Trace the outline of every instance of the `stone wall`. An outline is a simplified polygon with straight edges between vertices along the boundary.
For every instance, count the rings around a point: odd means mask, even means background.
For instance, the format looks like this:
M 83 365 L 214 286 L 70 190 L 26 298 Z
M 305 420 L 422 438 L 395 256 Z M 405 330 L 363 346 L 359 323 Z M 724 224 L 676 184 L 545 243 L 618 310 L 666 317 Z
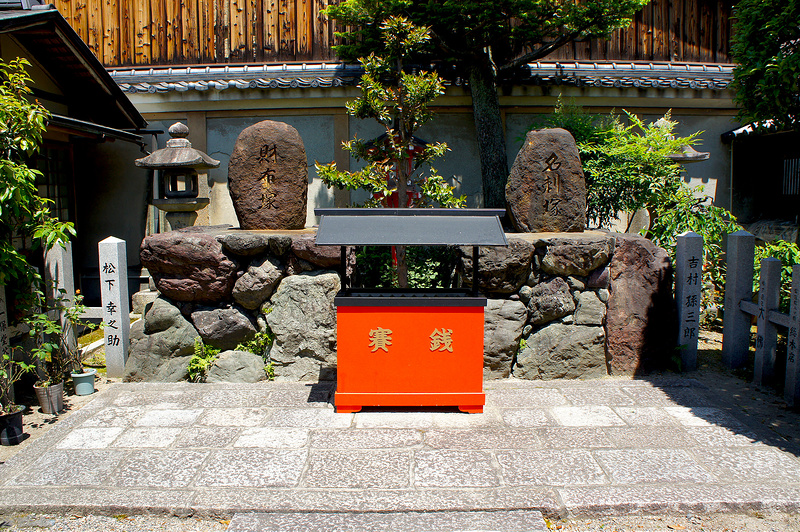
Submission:
M 672 272 L 667 253 L 642 237 L 614 233 L 586 231 L 582 233 L 524 233 L 508 234 L 509 248 L 483 248 L 479 258 L 479 288 L 489 299 L 485 315 L 485 378 L 501 378 L 511 375 L 525 379 L 590 378 L 608 375 L 634 375 L 668 363 L 673 353 L 675 325 L 671 292 Z M 462 271 L 471 273 L 471 253 L 464 248 L 461 255 Z M 470 276 L 465 276 L 465 282 L 471 284 Z
M 489 298 L 485 314 L 485 378 L 590 378 L 613 374 L 631 375 L 670 360 L 674 336 L 670 262 L 665 252 L 642 237 L 603 232 L 508 234 L 509 248 L 481 248 L 479 260 L 479 288 Z M 334 296 L 339 289 L 340 248 L 315 246 L 313 229 L 290 231 L 245 231 L 219 226 L 190 228 L 154 235 L 143 240 L 140 254 L 143 265 L 148 268 L 161 295 L 147 309 L 144 319 L 132 327 L 130 356 L 126 368 L 126 380 L 183 380 L 197 335 L 210 345 L 227 351 L 221 358 L 228 367 L 257 363 L 252 360 L 232 362 L 235 346 L 268 326 L 276 337 L 269 354 L 277 379 L 294 380 L 335 379 L 336 353 Z M 459 268 L 464 286 L 472 286 L 472 249 L 459 249 Z

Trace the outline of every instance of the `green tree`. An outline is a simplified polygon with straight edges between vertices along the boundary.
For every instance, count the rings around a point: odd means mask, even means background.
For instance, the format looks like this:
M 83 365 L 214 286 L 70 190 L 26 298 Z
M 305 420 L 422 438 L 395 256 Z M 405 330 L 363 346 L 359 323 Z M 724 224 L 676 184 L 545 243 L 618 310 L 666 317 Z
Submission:
M 677 124 L 668 113 L 656 122 L 647 124 L 634 114 L 626 112 L 625 121 L 616 116 L 603 117 L 587 114 L 574 105 L 565 104 L 560 101 L 554 113 L 542 121 L 547 127 L 561 127 L 571 132 L 576 139 L 586 178 L 588 219 L 601 227 L 608 227 L 616 219 L 619 212 L 647 209 L 652 222 L 643 234 L 668 251 L 674 260 L 677 234 L 692 231 L 704 237 L 704 306 L 721 305 L 725 279 L 721 244 L 726 235 L 741 228 L 730 213 L 724 209 L 711 205 L 710 198 L 704 197 L 700 190 L 692 190 L 682 181 L 682 167 L 666 156 L 678 152 L 683 145 L 690 145 L 698 141 L 699 132 L 686 137 L 675 137 L 674 130 Z
M 361 119 L 374 119 L 384 127 L 385 134 L 368 142 L 357 138 L 344 143 L 344 147 L 354 158 L 368 162 L 362 170 L 356 172 L 340 171 L 334 163 L 316 166 L 317 172 L 326 185 L 344 189 L 363 189 L 372 194 L 388 198 L 396 191 L 400 206 L 404 206 L 409 182 L 419 187 L 422 198 L 419 206 L 462 207 L 466 198 L 453 196 L 453 189 L 432 167 L 427 175 L 419 171 L 448 150 L 446 143 L 430 143 L 414 156 L 413 163 L 408 165 L 409 156 L 415 149 L 414 133 L 434 117 L 429 104 L 443 92 L 443 82 L 436 73 L 421 71 L 408 72 L 406 68 L 408 57 L 427 44 L 430 38 L 428 28 L 416 26 L 403 17 L 390 17 L 380 25 L 383 55 L 373 53 L 360 59 L 365 71 L 360 81 L 361 97 L 347 104 L 348 114 Z M 404 250 L 398 246 L 397 252 L 399 285 L 403 287 L 407 285 L 407 269 Z M 378 199 L 367 200 L 367 205 L 377 205 Z
M 31 99 L 31 91 L 28 86 L 32 81 L 24 68 L 30 64 L 24 59 L 17 59 L 7 63 L 0 59 L 0 284 L 9 285 L 13 282 L 18 289 L 17 297 L 31 292 L 27 288 L 42 280 L 15 245 L 15 240 L 23 246 L 48 248 L 57 243 L 64 243 L 75 233 L 73 225 L 68 222 L 62 222 L 50 215 L 49 200 L 39 196 L 35 178 L 41 173 L 27 166 L 27 160 L 38 151 L 49 113 L 41 104 Z
M 748 122 L 758 121 L 763 126 L 765 120 L 772 120 L 774 125 L 781 129 L 797 129 L 800 124 L 800 22 L 800 0 L 740 0 L 736 6 L 731 53 L 737 65 L 734 70 L 735 101 L 740 108 L 739 119 Z
M 9 318 L 24 318 L 33 337 L 43 331 L 52 334 L 58 339 L 38 344 L 32 353 L 34 358 L 41 359 L 49 367 L 65 357 L 52 355 L 63 338 L 63 328 L 48 317 L 42 295 L 42 279 L 18 248 L 50 247 L 58 243 L 64 244 L 74 232 L 73 224 L 60 221 L 50 215 L 48 205 L 50 201 L 39 196 L 36 181 L 39 172 L 28 167 L 27 160 L 38 151 L 49 113 L 43 106 L 31 98 L 31 91 L 28 86 L 32 81 L 24 68 L 31 65 L 24 59 L 17 59 L 10 62 L 0 61 L 0 283 L 12 289 L 6 292 L 8 298 L 13 300 L 17 314 Z M 11 353 L 4 353 L 0 365 L 0 379 L 4 380 L 0 398 L 6 411 L 13 410 L 9 404 L 13 383 L 36 367 Z M 68 318 L 75 318 L 82 308 L 66 309 Z
M 431 27 L 432 46 L 418 52 L 427 52 L 427 60 L 434 60 L 448 67 L 454 64 L 457 74 L 469 80 L 474 118 L 480 154 L 484 201 L 486 207 L 505 208 L 505 185 L 508 174 L 506 150 L 497 89 L 499 84 L 511 81 L 520 67 L 529 62 L 546 56 L 571 41 L 606 36 L 612 31 L 628 25 L 634 13 L 647 4 L 648 0 L 501 0 L 490 2 L 483 0 L 344 0 L 338 5 L 327 8 L 330 16 L 354 29 L 339 34 L 349 40 L 335 50 L 343 60 L 352 60 L 366 55 L 371 51 L 382 52 L 384 46 L 380 34 L 380 22 L 392 15 L 407 16 L 413 23 Z

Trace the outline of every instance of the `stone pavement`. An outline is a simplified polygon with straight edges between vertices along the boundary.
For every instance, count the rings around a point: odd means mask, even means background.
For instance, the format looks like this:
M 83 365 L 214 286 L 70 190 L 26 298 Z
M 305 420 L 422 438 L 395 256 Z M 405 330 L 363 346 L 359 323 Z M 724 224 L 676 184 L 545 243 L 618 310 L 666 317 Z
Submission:
M 794 511 L 800 507 L 800 448 L 770 431 L 740 407 L 735 394 L 721 393 L 690 379 L 676 377 L 645 380 L 611 379 L 543 382 L 512 380 L 486 382 L 487 404 L 484 414 L 462 414 L 453 410 L 334 412 L 331 403 L 333 383 L 187 384 L 116 384 L 0 466 L 0 507 L 5 512 L 19 511 L 124 514 L 163 512 L 178 515 L 233 516 L 229 531 L 282 530 L 546 530 L 541 517 L 665 512 Z

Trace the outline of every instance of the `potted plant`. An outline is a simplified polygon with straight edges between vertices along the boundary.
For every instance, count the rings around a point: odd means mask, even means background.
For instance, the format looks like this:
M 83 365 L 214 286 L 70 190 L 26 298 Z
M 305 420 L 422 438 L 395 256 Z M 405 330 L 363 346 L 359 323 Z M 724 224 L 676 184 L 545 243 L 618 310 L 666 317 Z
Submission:
M 35 370 L 36 366 L 17 358 L 15 351 L 10 349 L 3 353 L 0 363 L 0 445 L 17 445 L 22 441 L 23 429 L 22 416 L 26 406 L 15 404 L 13 397 L 14 384 L 27 373 Z
M 64 290 L 59 288 L 57 297 L 48 303 L 41 291 L 35 292 L 43 311 L 27 316 L 24 320 L 30 329 L 29 333 L 36 345 L 31 351 L 32 356 L 38 363 L 41 378 L 34 386 L 43 413 L 54 414 L 63 410 L 63 386 L 67 376 L 77 377 L 82 394 L 88 394 L 94 392 L 94 378 L 97 370 L 84 370 L 79 350 L 73 336 L 75 331 L 80 328 L 92 330 L 98 326 L 80 317 L 87 309 L 82 303 L 82 296 L 76 294 L 73 305 L 68 301 Z

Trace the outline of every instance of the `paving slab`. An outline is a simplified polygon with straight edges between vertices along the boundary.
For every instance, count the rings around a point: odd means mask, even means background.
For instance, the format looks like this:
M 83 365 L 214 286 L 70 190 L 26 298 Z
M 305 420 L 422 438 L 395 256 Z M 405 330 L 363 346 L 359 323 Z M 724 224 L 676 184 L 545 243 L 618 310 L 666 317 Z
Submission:
M 493 512 L 449 512 L 361 513 L 357 514 L 337 513 L 264 513 L 242 514 L 235 516 L 229 525 L 228 532 L 387 532 L 391 531 L 414 532 L 464 532 L 468 531 L 499 532 L 543 532 L 548 530 L 540 512 L 534 511 L 497 511 Z
M 678 376 L 671 378 L 533 382 L 511 379 L 485 383 L 487 405 L 484 414 L 464 414 L 452 409 L 370 409 L 354 414 L 337 414 L 332 403 L 333 383 L 178 384 L 120 384 L 112 385 L 0 466 L 0 506 L 7 512 L 30 512 L 130 514 L 143 513 L 233 517 L 231 531 L 268 530 L 540 530 L 540 512 L 548 517 L 665 512 L 792 511 L 800 509 L 800 447 L 776 434 L 762 418 L 740 407 L 741 394 L 711 389 L 702 383 Z

